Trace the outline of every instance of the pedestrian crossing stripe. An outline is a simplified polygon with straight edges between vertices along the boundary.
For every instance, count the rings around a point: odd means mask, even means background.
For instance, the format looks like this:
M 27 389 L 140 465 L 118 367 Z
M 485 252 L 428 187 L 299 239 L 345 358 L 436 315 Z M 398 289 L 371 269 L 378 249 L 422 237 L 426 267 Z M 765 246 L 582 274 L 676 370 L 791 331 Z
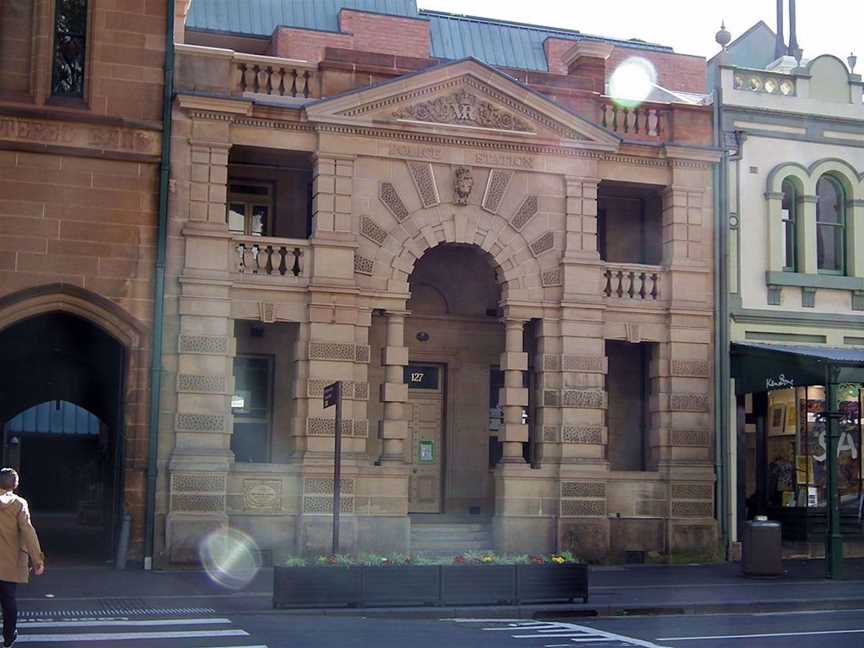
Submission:
M 586 646 L 595 644 L 600 645 L 616 642 L 617 646 L 640 648 L 666 648 L 652 642 L 605 631 L 592 627 L 560 622 L 529 621 L 514 619 L 445 619 L 445 621 L 468 624 L 483 624 L 489 626 L 482 628 L 483 631 L 500 632 L 509 632 L 512 638 L 519 639 L 564 640 L 568 643 L 544 643 L 542 648 L 557 648 Z
M 163 640 L 173 640 L 186 644 L 185 640 L 207 641 L 207 648 L 268 648 L 263 644 L 242 643 L 253 639 L 244 629 L 225 627 L 233 624 L 230 619 L 222 617 L 193 617 L 191 618 L 147 619 L 112 618 L 106 619 L 67 619 L 59 618 L 23 621 L 18 624 L 19 636 L 16 643 L 43 645 L 71 643 L 95 643 L 114 647 L 124 645 L 128 642 L 134 645 L 140 645 L 141 640 L 152 642 Z

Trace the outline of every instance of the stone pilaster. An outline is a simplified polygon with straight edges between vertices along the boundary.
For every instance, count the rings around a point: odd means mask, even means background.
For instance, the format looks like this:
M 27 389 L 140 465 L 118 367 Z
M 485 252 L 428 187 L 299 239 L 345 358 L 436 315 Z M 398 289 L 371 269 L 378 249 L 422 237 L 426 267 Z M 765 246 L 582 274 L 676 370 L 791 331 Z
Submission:
M 408 389 L 404 381 L 404 368 L 408 363 L 408 349 L 404 344 L 405 312 L 386 312 L 386 345 L 382 351 L 382 364 L 385 368 L 385 381 L 381 386 L 380 398 L 383 405 L 383 418 L 381 422 L 381 437 L 383 441 L 382 463 L 405 463 L 405 445 L 408 434 L 405 407 L 408 397 Z
M 664 266 L 679 265 L 701 260 L 705 255 L 701 254 L 702 204 L 702 194 L 688 189 L 670 186 L 663 193 L 663 251 L 662 260 Z
M 846 252 L 847 264 L 847 271 L 849 276 L 864 278 L 864 199 L 860 198 L 853 200 L 849 200 L 847 204 L 847 248 Z
M 191 157 L 190 197 L 189 220 L 194 223 L 226 224 L 226 212 L 229 144 L 225 142 L 193 139 L 190 143 Z
M 785 251 L 784 236 L 782 218 L 782 207 L 783 193 L 765 193 L 768 211 L 767 229 L 768 247 L 768 271 L 779 272 L 783 271 L 785 263 Z
M 523 341 L 524 321 L 516 319 L 505 319 L 505 351 L 500 358 L 500 367 L 504 375 L 504 386 L 499 393 L 499 398 L 503 411 L 503 423 L 501 433 L 503 444 L 503 452 L 502 463 L 524 463 L 521 444 L 528 441 L 528 425 L 522 422 L 522 411 L 528 404 L 528 395 L 527 388 L 523 387 L 523 372 L 527 370 L 527 355 L 523 350 Z
M 599 180 L 595 178 L 581 178 L 569 176 L 565 179 L 566 187 L 566 227 L 565 258 L 569 259 L 576 258 L 600 261 L 597 240 L 597 195 Z
M 805 274 L 818 274 L 817 245 L 817 234 L 816 213 L 818 200 L 816 196 L 802 196 L 799 205 L 799 217 L 796 226 L 796 235 L 798 243 L 798 265 L 797 272 Z
M 547 465 L 560 462 L 561 453 L 561 428 L 562 420 L 560 407 L 552 403 L 547 403 L 544 397 L 547 392 L 559 392 L 562 387 L 561 363 L 562 343 L 560 332 L 560 321 L 543 318 L 538 324 L 536 344 L 536 356 L 532 362 L 535 369 L 535 385 L 533 394 L 535 435 L 538 444 L 537 451 L 542 464 Z

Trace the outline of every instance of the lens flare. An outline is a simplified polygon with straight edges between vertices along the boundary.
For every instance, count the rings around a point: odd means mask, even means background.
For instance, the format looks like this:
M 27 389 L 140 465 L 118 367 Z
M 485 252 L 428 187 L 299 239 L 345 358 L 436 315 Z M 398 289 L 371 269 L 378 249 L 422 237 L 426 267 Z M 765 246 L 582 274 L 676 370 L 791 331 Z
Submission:
M 639 57 L 631 57 L 620 64 L 612 74 L 609 80 L 609 94 L 616 103 L 625 107 L 635 107 L 647 99 L 656 85 L 657 74 L 653 64 L 646 59 Z
M 237 590 L 244 588 L 251 582 L 261 567 L 261 555 L 256 543 L 250 536 L 236 529 L 224 528 L 211 532 L 199 544 L 199 555 L 203 566 L 211 580 L 224 587 Z

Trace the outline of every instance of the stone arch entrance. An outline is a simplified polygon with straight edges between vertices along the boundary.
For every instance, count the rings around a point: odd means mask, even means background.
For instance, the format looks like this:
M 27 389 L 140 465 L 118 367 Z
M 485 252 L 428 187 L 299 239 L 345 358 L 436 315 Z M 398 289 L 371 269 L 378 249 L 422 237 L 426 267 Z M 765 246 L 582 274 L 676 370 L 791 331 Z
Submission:
M 492 516 L 494 506 L 491 472 L 496 454 L 494 420 L 489 409 L 497 407 L 498 365 L 504 346 L 504 328 L 499 319 L 502 275 L 492 257 L 478 246 L 452 243 L 433 247 L 421 256 L 415 264 L 408 280 L 410 296 L 407 302 L 406 338 L 409 360 L 406 376 L 408 391 L 406 415 L 408 421 L 409 513 L 445 513 L 450 516 Z
M 113 557 L 123 508 L 133 515 L 133 543 L 140 543 L 144 495 L 140 491 L 144 466 L 123 470 L 145 456 L 146 442 L 143 421 L 145 400 L 142 379 L 146 351 L 141 348 L 142 332 L 114 305 L 79 289 L 37 289 L 5 298 L 0 305 L 0 354 L 4 359 L 4 371 L 0 378 L 0 425 L 3 463 L 15 465 L 21 472 L 21 494 L 31 500 L 34 521 L 53 564 L 101 563 Z

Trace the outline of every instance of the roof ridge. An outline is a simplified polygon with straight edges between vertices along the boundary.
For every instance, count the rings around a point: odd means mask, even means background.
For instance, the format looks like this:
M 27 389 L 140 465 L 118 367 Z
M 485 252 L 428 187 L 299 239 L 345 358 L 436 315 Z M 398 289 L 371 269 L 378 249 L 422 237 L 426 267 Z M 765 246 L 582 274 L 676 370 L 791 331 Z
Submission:
M 537 31 L 548 32 L 585 39 L 599 40 L 616 43 L 674 51 L 671 46 L 651 42 L 636 38 L 626 39 L 590 34 L 578 30 L 531 23 L 522 22 L 468 14 L 459 14 L 429 9 L 418 9 L 418 15 L 428 15 L 434 17 L 474 22 L 533 30 Z

